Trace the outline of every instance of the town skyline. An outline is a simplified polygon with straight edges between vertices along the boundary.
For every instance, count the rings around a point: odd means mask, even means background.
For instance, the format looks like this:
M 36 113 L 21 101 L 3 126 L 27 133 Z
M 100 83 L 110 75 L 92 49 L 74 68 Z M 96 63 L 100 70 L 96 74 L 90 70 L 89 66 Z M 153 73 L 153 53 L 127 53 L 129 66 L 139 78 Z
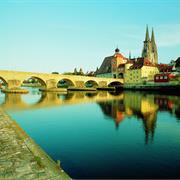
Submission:
M 172 59 L 175 60 L 179 57 L 180 39 L 180 27 L 178 13 L 180 9 L 180 2 L 176 1 L 177 0 L 164 2 L 160 0 L 156 2 L 148 1 L 109 1 L 107 0 L 102 2 L 94 1 L 75 1 L 77 2 L 69 1 L 28 1 L 12 0 L 10 1 L 1 1 L 0 6 L 0 24 L 1 22 L 0 37 L 1 40 L 0 45 L 1 51 L 0 55 L 1 63 L 1 69 L 12 70 L 29 71 L 48 72 L 57 71 L 61 73 L 71 71 L 75 68 L 82 68 L 84 72 L 96 69 L 102 62 L 104 57 L 113 55 L 114 50 L 117 46 L 126 58 L 130 51 L 133 58 L 141 56 L 144 38 L 147 23 L 150 31 L 154 28 L 158 51 L 159 63 L 169 63 Z M 151 9 L 150 13 L 145 13 L 147 8 Z

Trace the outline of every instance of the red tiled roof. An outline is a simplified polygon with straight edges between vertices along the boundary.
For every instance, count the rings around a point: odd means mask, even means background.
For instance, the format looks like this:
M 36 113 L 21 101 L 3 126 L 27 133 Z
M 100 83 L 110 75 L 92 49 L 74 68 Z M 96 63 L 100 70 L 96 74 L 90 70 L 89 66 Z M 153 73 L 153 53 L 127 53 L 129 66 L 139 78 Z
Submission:
M 124 60 L 124 56 L 120 53 L 117 53 L 113 56 L 116 57 L 123 58 Z
M 141 57 L 139 58 L 138 58 L 135 60 L 134 61 L 133 65 L 129 68 L 132 69 L 140 69 L 144 66 L 150 66 L 155 67 L 155 65 L 150 62 L 147 58 Z
M 133 64 L 135 60 L 136 59 L 127 59 L 126 65 L 127 64 Z
M 157 66 L 160 72 L 171 72 L 173 67 L 174 66 L 171 66 L 167 64 L 158 64 Z

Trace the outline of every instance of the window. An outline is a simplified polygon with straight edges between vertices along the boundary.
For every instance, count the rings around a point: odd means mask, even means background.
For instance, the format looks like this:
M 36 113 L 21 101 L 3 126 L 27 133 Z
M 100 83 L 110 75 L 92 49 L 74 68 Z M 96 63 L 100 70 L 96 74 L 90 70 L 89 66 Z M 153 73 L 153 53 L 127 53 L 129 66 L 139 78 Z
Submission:
M 168 79 L 167 76 L 164 76 L 164 79 Z
M 155 76 L 157 77 L 154 79 L 159 80 L 159 76 Z
M 163 78 L 163 76 L 160 76 L 161 81 Z

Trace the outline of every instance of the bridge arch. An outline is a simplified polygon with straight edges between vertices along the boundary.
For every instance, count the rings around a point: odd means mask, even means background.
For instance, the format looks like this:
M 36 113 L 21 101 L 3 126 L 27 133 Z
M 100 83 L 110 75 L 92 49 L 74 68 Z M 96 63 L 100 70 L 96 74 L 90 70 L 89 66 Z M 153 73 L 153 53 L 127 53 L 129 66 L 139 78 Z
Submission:
M 2 89 L 8 86 L 8 84 L 6 80 L 2 77 L 0 77 L 0 89 Z
M 38 86 L 43 87 L 47 87 L 47 85 L 45 81 L 45 80 L 42 79 L 42 78 L 35 76 L 29 76 L 31 77 L 27 77 L 27 78 L 23 80 L 22 84 L 25 85 L 32 85 L 33 86 L 34 85 L 36 87 L 40 87 Z
M 35 106 L 39 106 L 39 107 L 44 105 L 48 105 L 60 103 L 59 102 L 58 94 L 56 93 L 46 92 L 42 92 L 41 94 L 41 98 L 40 96 L 39 100 L 35 105 Z
M 71 86 L 75 86 L 74 82 L 67 78 L 62 78 L 64 79 L 59 80 L 57 84 L 57 87 L 60 88 L 67 88 Z
M 89 80 L 84 83 L 85 87 L 91 88 L 92 87 L 93 88 L 94 86 L 94 88 L 99 86 L 99 85 L 96 81 L 92 80 Z
M 42 95 L 41 94 L 39 91 L 31 91 L 33 92 L 23 95 L 25 94 L 21 95 L 23 103 L 25 103 L 28 107 L 30 105 L 34 105 L 38 103 L 40 100 Z
M 114 82 L 110 82 L 108 85 L 108 87 L 121 87 L 123 84 L 121 82 L 117 81 L 112 81 Z

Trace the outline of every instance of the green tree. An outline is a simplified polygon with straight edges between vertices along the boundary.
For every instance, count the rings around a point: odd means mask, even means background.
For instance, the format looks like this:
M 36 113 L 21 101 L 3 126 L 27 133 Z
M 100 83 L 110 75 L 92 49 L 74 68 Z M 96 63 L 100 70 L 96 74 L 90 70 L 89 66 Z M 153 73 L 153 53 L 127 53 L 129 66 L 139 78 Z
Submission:
M 74 68 L 74 75 L 77 75 L 78 73 L 76 68 Z
M 84 75 L 82 68 L 80 68 L 79 73 L 79 75 Z

